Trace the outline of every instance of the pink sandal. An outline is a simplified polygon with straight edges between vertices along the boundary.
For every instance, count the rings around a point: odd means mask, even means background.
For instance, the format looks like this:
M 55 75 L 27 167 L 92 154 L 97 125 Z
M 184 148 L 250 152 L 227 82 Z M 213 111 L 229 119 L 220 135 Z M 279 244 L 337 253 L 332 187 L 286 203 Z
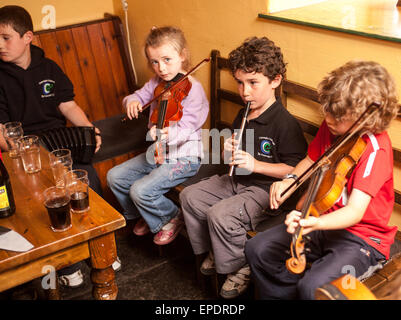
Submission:
M 170 222 L 163 226 L 161 230 L 155 235 L 153 240 L 155 244 L 160 245 L 165 245 L 171 243 L 177 236 L 184 225 L 184 222 L 179 218 L 173 218 Z
M 149 227 L 145 220 L 141 217 L 142 218 L 139 218 L 134 227 L 133 232 L 134 234 L 138 236 L 142 236 L 148 234 L 150 231 Z

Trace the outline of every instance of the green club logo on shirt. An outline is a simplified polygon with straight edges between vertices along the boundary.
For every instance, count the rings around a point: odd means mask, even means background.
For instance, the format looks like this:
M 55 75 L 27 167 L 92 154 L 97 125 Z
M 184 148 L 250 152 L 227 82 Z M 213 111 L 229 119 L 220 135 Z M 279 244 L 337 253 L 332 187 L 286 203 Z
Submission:
M 39 83 L 39 84 L 41 88 L 41 96 L 42 98 L 54 96 L 54 92 L 55 82 L 54 80 L 44 80 L 40 82 Z
M 259 147 L 257 151 L 257 155 L 261 157 L 272 159 L 274 150 L 275 146 L 275 143 L 273 139 L 269 137 L 268 137 L 263 136 L 258 138 L 259 142 Z
M 270 155 L 272 147 L 272 142 L 269 140 L 262 140 L 261 145 L 261 152 L 266 155 Z

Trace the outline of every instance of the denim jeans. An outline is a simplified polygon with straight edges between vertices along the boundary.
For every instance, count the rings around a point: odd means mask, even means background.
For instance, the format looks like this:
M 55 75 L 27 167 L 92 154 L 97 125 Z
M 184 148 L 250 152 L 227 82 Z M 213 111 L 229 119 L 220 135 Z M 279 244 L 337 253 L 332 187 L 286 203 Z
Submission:
M 143 153 L 109 170 L 107 174 L 107 183 L 121 205 L 124 211 L 123 213 L 126 219 L 132 219 L 141 215 L 147 223 L 152 233 L 156 233 L 178 213 L 178 209 L 174 202 L 164 196 L 170 189 L 180 184 L 197 173 L 200 166 L 200 159 L 197 157 L 185 157 L 171 160 L 167 159 L 161 166 L 147 162 L 146 153 Z

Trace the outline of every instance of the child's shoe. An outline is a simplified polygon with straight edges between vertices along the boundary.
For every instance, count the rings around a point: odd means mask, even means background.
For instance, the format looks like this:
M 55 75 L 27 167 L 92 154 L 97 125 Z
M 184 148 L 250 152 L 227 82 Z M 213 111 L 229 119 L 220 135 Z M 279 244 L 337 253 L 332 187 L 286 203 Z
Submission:
M 113 262 L 112 267 L 115 272 L 116 272 L 120 271 L 122 266 L 121 261 L 118 256 L 117 256 L 116 260 Z
M 223 298 L 228 299 L 236 298 L 246 290 L 249 284 L 250 280 L 250 275 L 251 273 L 249 265 L 245 265 L 240 269 L 236 272 L 228 275 L 227 278 L 220 291 L 220 294 Z
M 154 237 L 154 243 L 158 245 L 165 245 L 171 243 L 177 236 L 184 225 L 184 221 L 182 220 L 182 216 L 180 211 L 175 218 L 174 218 L 168 223 L 164 226 L 162 228 Z
M 80 269 L 75 272 L 71 274 L 67 275 L 62 275 L 58 277 L 59 284 L 64 285 L 62 286 L 73 288 L 77 288 L 81 286 L 84 282 L 84 278 L 82 273 Z
M 134 234 L 138 236 L 142 236 L 148 234 L 150 231 L 149 227 L 145 220 L 141 217 L 142 218 L 139 218 L 134 227 L 133 232 Z
M 202 274 L 207 276 L 215 274 L 216 272 L 214 258 L 212 251 L 211 252 L 210 250 L 208 255 L 203 262 L 200 268 L 200 271 Z

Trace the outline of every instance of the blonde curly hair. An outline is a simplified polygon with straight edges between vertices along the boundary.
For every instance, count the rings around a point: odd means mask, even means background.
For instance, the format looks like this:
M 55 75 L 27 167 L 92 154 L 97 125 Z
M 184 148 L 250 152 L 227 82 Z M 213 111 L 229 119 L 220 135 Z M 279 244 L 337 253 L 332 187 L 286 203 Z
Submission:
M 363 129 L 375 133 L 379 133 L 385 130 L 389 127 L 390 123 L 397 115 L 399 108 L 398 101 L 394 79 L 383 66 L 376 62 L 370 61 L 351 61 L 329 73 L 318 85 L 318 90 L 319 100 L 322 106 L 322 110 L 324 114 L 328 113 L 336 119 L 340 121 L 345 118 L 355 120 L 374 102 L 381 104 L 379 110 L 365 125 Z

